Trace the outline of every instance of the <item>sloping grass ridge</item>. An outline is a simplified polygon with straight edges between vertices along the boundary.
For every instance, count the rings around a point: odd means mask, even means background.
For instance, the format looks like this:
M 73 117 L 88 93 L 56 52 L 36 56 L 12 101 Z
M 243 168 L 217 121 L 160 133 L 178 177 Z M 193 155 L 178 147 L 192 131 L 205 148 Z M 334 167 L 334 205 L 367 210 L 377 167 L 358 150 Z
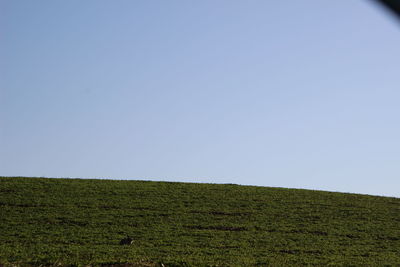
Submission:
M 0 181 L 0 264 L 26 266 L 30 265 L 123 266 L 241 266 L 340 265 L 395 265 L 400 266 L 400 199 L 384 197 L 305 190 L 233 185 L 80 179 L 17 178 L 2 177 Z M 118 243 L 128 235 L 133 239 L 133 244 L 123 246 Z

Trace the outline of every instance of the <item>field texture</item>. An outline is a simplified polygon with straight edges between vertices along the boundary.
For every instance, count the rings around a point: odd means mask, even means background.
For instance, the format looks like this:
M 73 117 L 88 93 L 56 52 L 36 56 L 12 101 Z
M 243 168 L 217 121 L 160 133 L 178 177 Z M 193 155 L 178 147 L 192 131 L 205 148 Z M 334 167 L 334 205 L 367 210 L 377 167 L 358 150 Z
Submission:
M 361 195 L 302 190 L 231 185 L 99 180 L 72 179 L 13 178 L 1 177 L 0 182 L 0 265 L 69 265 L 161 266 L 297 266 L 301 265 L 378 266 L 400 266 L 400 199 Z M 119 241 L 128 235 L 133 239 L 133 245 L 119 245 Z

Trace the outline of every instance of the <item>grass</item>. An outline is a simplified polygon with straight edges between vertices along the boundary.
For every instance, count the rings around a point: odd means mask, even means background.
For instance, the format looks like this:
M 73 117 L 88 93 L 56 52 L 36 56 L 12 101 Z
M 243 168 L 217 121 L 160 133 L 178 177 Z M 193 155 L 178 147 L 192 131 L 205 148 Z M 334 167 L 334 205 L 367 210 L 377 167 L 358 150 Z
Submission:
M 155 182 L 76 179 L 19 178 L 1 177 L 0 182 L 0 263 L 7 266 L 54 265 L 84 266 L 91 265 L 138 266 L 286 266 L 292 265 L 347 266 L 400 266 L 400 199 L 384 197 L 305 190 L 232 185 Z M 129 234 L 133 239 L 133 245 L 121 246 L 118 242 Z

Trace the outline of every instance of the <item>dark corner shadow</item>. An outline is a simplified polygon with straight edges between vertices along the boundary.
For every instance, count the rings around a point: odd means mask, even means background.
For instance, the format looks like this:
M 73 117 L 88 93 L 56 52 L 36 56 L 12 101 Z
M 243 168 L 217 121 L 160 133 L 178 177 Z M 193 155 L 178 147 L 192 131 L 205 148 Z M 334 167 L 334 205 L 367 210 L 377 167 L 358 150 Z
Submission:
M 394 14 L 398 20 L 399 18 L 400 20 L 400 0 L 373 0 L 373 2 L 377 3 L 384 6 L 387 10 L 391 11 L 391 14 Z

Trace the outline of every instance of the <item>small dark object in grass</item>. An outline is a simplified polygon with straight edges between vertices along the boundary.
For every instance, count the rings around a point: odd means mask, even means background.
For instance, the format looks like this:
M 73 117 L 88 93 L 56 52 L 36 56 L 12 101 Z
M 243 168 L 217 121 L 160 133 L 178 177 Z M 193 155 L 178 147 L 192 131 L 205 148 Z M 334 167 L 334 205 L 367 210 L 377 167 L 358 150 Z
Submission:
M 119 244 L 122 245 L 132 245 L 133 243 L 133 239 L 128 236 L 127 237 L 122 239 Z

